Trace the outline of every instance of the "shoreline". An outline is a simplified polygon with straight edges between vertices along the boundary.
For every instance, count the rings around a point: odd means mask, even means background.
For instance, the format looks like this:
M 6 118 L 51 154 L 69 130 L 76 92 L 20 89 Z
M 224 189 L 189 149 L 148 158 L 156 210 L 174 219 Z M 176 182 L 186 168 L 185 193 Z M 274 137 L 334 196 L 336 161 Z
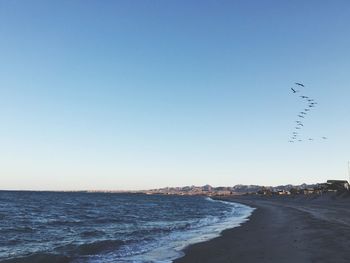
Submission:
M 222 221 L 218 221 L 215 225 L 213 224 L 203 226 L 199 229 L 197 229 L 196 233 L 188 239 L 177 240 L 173 240 L 173 245 L 168 247 L 164 246 L 161 248 L 159 248 L 131 258 L 137 262 L 159 262 L 174 262 L 179 259 L 180 259 L 185 255 L 184 251 L 189 247 L 198 244 L 212 240 L 221 236 L 223 231 L 228 229 L 235 228 L 239 227 L 247 221 L 254 211 L 255 209 L 242 203 L 234 202 L 219 198 L 205 197 L 205 199 L 210 199 L 210 202 L 222 202 L 233 207 L 233 212 L 235 215 L 232 214 L 226 218 Z M 168 256 L 165 258 L 154 258 L 157 253 Z M 237 213 L 241 215 L 237 216 Z M 242 209 L 244 211 L 239 211 Z M 166 248 L 164 251 L 164 247 Z
M 173 261 L 175 263 L 194 263 L 198 262 L 223 263 L 246 263 L 261 262 L 278 263 L 283 262 L 287 263 L 298 262 L 331 262 L 344 263 L 350 261 L 350 225 L 350 199 L 344 199 L 329 195 L 315 197 L 272 197 L 246 196 L 219 198 L 219 200 L 234 202 L 256 208 L 248 220 L 240 226 L 224 230 L 220 236 L 211 240 L 191 245 L 184 249 L 184 256 Z

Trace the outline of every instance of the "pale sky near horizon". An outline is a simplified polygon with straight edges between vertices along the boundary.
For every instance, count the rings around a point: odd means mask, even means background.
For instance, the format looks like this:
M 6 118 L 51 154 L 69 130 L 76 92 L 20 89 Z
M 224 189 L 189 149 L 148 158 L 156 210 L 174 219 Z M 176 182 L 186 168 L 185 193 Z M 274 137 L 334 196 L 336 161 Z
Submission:
M 92 189 L 144 189 L 168 186 L 258 184 L 265 185 L 294 184 L 322 182 L 329 178 L 346 179 L 350 145 L 350 102 L 350 1 L 331 1 L 188 1 L 25 1 L 1 0 L 0 8 L 0 189 L 67 190 Z M 295 81 L 305 83 L 305 93 L 318 100 L 317 108 L 306 118 L 303 133 L 307 138 L 327 136 L 328 140 L 317 139 L 312 142 L 288 143 L 295 119 L 302 106 L 290 89 Z

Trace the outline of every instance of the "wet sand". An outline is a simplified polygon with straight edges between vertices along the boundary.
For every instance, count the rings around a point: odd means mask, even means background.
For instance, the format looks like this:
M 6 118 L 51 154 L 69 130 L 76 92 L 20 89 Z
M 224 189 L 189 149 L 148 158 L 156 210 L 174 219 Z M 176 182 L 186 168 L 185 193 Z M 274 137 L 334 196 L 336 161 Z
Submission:
M 252 206 L 256 208 L 249 220 L 239 227 L 223 231 L 222 236 L 209 241 L 192 245 L 185 249 L 185 256 L 173 262 L 180 263 L 203 263 L 207 262 L 214 263 L 234 263 L 267 262 L 271 263 L 308 262 L 324 262 L 335 263 L 350 262 L 350 198 L 346 198 L 324 195 L 320 197 L 265 197 L 251 196 L 229 197 L 224 199 Z

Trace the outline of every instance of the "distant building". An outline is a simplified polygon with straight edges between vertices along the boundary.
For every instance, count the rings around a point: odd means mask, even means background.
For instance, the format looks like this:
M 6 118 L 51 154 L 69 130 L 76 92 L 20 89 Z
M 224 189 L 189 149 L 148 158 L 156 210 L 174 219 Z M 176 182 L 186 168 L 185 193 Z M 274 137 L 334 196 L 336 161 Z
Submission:
M 307 188 L 309 189 L 304 189 L 303 191 L 304 195 L 314 194 L 315 193 L 315 189 L 311 188 Z
M 278 193 L 278 195 L 290 195 L 291 194 L 290 191 L 284 190 L 280 190 L 276 193 Z
M 206 185 L 202 187 L 202 190 L 205 191 L 209 192 L 213 190 L 212 187 L 213 186 L 207 185 Z
M 346 180 L 327 180 L 327 184 L 326 182 L 327 188 L 328 190 L 345 191 L 343 190 L 349 191 L 350 187 L 349 182 Z
M 257 193 L 261 195 L 265 195 L 268 196 L 272 195 L 272 193 L 271 189 L 269 189 L 265 187 L 261 187 L 261 188 Z

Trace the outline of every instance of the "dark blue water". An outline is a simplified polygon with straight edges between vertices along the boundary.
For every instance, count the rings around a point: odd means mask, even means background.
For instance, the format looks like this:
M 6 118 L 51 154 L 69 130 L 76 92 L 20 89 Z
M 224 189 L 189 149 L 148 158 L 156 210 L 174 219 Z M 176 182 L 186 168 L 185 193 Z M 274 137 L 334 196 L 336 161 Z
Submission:
M 242 205 L 212 200 L 204 197 L 176 196 L 165 196 L 130 194 L 86 193 L 32 192 L 0 192 L 0 261 L 11 262 L 169 262 L 182 255 L 181 250 L 189 244 L 210 239 L 218 235 L 223 229 L 237 226 L 246 220 L 253 209 Z

